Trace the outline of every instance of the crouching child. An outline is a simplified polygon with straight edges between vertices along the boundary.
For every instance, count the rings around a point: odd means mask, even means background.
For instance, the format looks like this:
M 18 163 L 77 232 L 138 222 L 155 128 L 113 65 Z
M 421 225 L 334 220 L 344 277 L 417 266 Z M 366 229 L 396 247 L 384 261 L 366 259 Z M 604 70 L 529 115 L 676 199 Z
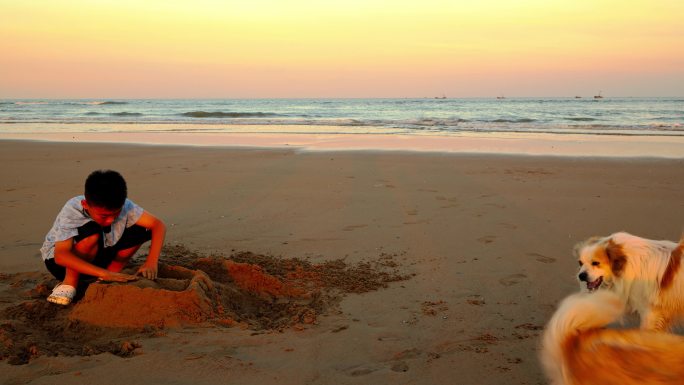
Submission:
M 159 257 L 164 240 L 166 228 L 163 222 L 127 198 L 127 188 L 125 180 L 118 172 L 110 170 L 99 170 L 91 173 L 86 179 L 84 195 L 72 198 L 66 203 L 58 215 L 41 248 L 41 255 L 48 270 L 54 277 L 61 281 L 53 290 L 47 299 L 50 302 L 62 305 L 70 305 L 76 294 L 78 285 L 83 279 L 122 282 L 136 280 L 138 275 L 153 280 L 157 277 Z M 147 258 L 135 275 L 120 273 L 144 242 L 151 241 Z

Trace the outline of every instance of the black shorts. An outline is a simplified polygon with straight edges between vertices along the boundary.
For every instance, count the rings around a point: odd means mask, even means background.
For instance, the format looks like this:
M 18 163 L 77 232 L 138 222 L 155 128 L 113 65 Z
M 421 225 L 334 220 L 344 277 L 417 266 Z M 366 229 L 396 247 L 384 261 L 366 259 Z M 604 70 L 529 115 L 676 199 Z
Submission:
M 141 245 L 151 239 L 151 232 L 147 229 L 138 225 L 134 225 L 126 229 L 120 239 L 116 244 L 110 247 L 104 247 L 104 240 L 101 235 L 99 239 L 98 253 L 90 263 L 96 266 L 106 269 L 115 258 L 118 252 L 132 247 Z M 73 238 L 75 243 L 76 242 L 94 234 L 102 234 L 102 232 L 109 232 L 108 229 L 104 229 L 92 221 L 78 228 L 78 235 Z M 45 264 L 49 272 L 60 281 L 64 279 L 66 272 L 65 266 L 57 265 L 53 257 L 52 259 L 45 260 Z

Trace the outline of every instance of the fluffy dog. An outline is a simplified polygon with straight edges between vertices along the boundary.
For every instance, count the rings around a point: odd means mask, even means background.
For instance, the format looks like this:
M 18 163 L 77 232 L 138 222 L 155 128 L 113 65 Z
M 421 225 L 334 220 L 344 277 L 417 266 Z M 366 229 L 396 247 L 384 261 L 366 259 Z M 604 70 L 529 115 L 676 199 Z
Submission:
M 582 291 L 608 290 L 618 295 L 625 305 L 627 311 L 639 313 L 642 329 L 668 331 L 675 322 L 680 320 L 684 312 L 684 272 L 679 272 L 684 244 L 684 238 L 679 244 L 669 241 L 659 241 L 646 239 L 622 232 L 605 237 L 594 237 L 577 245 L 575 251 L 580 265 L 578 277 Z
M 553 385 L 581 385 L 684 384 L 684 337 L 673 334 L 637 329 L 607 329 L 603 327 L 620 319 L 625 309 L 623 300 L 613 292 L 601 290 L 595 293 L 576 293 L 566 298 L 552 317 L 543 333 L 540 359 L 546 374 Z

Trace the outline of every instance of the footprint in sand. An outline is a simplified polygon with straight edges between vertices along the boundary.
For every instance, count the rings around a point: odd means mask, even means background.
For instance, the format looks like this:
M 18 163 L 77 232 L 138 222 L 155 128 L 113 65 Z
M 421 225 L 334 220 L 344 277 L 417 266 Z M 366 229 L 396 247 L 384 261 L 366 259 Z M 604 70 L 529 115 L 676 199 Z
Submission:
M 406 372 L 410 369 L 407 360 L 419 358 L 423 356 L 423 352 L 416 348 L 411 348 L 413 349 L 408 349 L 395 354 L 391 361 L 388 362 L 390 369 L 395 372 Z
M 552 263 L 556 262 L 556 259 L 551 257 L 545 256 L 541 254 L 537 253 L 529 253 L 526 255 L 533 257 L 535 257 L 536 260 L 543 263 Z
M 409 368 L 408 360 L 416 359 L 421 357 L 424 355 L 422 351 L 416 348 L 412 348 L 397 353 L 390 359 L 382 362 L 374 363 L 368 363 L 357 365 L 342 370 L 352 377 L 367 375 L 379 370 L 388 368 L 392 371 L 397 372 L 407 372 Z
M 448 204 L 440 206 L 442 208 L 453 208 L 458 207 L 460 206 L 458 197 L 445 198 L 443 197 L 445 199 L 440 199 L 443 201 Z
M 347 374 L 353 377 L 367 375 L 383 368 L 379 365 L 368 364 L 362 364 L 358 365 L 342 370 Z
M 367 227 L 367 225 L 366 224 L 362 224 L 360 225 L 350 225 L 343 228 L 343 231 L 352 231 L 356 229 Z
M 457 204 L 449 204 L 451 205 L 446 205 L 440 206 L 440 208 L 445 209 L 452 208 L 456 208 L 460 206 Z
M 501 222 L 501 223 L 496 224 L 504 228 L 508 229 L 513 230 L 517 229 L 517 226 L 513 224 Z
M 478 242 L 485 244 L 493 243 L 497 236 L 489 235 L 477 239 Z
M 499 280 L 499 283 L 504 286 L 511 286 L 515 285 L 519 283 L 525 278 L 527 278 L 528 277 L 524 274 L 514 274 L 505 277 Z
M 379 336 L 377 337 L 377 341 L 385 342 L 389 341 L 389 342 L 405 340 L 407 338 L 405 337 L 404 337 L 396 335 L 391 335 L 387 334 L 389 335 L 385 335 Z
M 469 304 L 477 306 L 482 306 L 486 304 L 484 297 L 478 294 L 468 296 L 471 297 L 465 301 Z
M 416 348 L 412 348 L 396 353 L 393 358 L 394 361 L 416 358 L 422 355 L 422 351 Z
M 431 221 L 427 219 L 422 219 L 424 220 L 419 220 L 413 221 L 403 222 L 404 225 L 408 225 L 423 224 L 429 224 Z
M 396 186 L 392 184 L 387 181 L 383 180 L 379 180 L 380 183 L 377 183 L 372 186 L 375 187 L 395 188 Z

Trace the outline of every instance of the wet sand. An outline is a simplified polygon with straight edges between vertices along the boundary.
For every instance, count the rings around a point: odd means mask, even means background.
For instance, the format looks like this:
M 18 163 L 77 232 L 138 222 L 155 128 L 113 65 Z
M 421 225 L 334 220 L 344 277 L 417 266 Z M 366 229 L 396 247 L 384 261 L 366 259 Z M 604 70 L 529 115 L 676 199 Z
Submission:
M 0 189 L 0 289 L 3 344 L 15 343 L 22 326 L 57 319 L 73 320 L 50 324 L 49 335 L 61 332 L 72 348 L 62 351 L 41 346 L 26 350 L 26 361 L 3 359 L 0 383 L 91 383 L 166 384 L 170 383 L 313 384 L 411 383 L 426 384 L 527 384 L 545 383 L 536 356 L 539 333 L 559 300 L 577 288 L 574 278 L 576 263 L 570 253 L 574 244 L 590 236 L 623 230 L 648 238 L 678 240 L 683 230 L 684 159 L 559 157 L 390 152 L 304 152 L 287 149 L 236 149 L 209 147 L 156 146 L 0 141 Z M 184 246 L 181 253 L 166 250 L 167 263 L 197 269 L 197 261 L 210 257 L 250 264 L 278 278 L 288 274 L 274 267 L 277 261 L 297 259 L 318 266 L 340 260 L 349 280 L 386 270 L 403 279 L 388 279 L 386 284 L 357 291 L 328 285 L 325 293 L 333 298 L 312 317 L 310 313 L 275 327 L 245 319 L 221 323 L 215 307 L 203 314 L 199 323 L 136 325 L 134 334 L 104 325 L 106 333 L 93 334 L 87 319 L 78 318 L 77 305 L 58 310 L 43 301 L 50 284 L 37 251 L 63 202 L 81 192 L 85 175 L 96 168 L 118 169 L 128 181 L 130 198 L 168 223 L 167 244 Z M 232 320 L 246 305 L 235 299 L 220 304 Z M 299 272 L 298 279 L 311 283 L 319 278 Z M 267 292 L 272 304 L 284 303 L 273 291 Z
M 237 132 L 207 132 L 212 126 L 179 125 L 174 132 L 168 132 L 168 125 L 143 125 L 138 129 L 136 125 L 118 124 L 98 125 L 98 129 L 111 130 L 103 132 L 73 132 L 73 127 L 67 124 L 29 124 L 10 124 L 4 127 L 7 131 L 0 133 L 0 140 L 24 140 L 72 143 L 102 143 L 172 145 L 214 147 L 287 149 L 299 152 L 334 151 L 397 151 L 427 153 L 525 155 L 554 156 L 639 157 L 650 157 L 676 159 L 684 159 L 684 136 L 661 134 L 635 136 L 631 135 L 593 135 L 573 133 L 558 134 L 515 132 L 454 132 L 449 135 L 430 133 L 408 135 L 380 133 L 372 134 L 340 134 L 337 127 L 327 126 L 229 126 Z M 215 126 L 216 130 L 226 129 L 226 126 Z M 28 131 L 12 133 L 12 129 Z M 372 128 L 365 131 L 374 132 L 377 128 Z

